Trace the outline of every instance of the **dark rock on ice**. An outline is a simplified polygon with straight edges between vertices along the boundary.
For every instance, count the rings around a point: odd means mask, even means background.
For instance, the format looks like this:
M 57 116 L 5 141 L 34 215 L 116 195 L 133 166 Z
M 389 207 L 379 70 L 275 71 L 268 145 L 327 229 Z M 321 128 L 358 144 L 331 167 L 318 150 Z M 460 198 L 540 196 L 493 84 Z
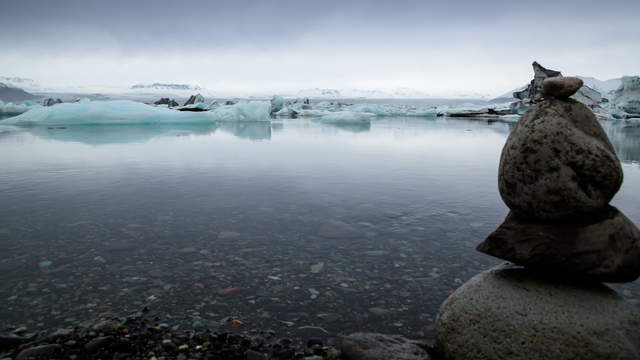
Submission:
M 200 112 L 207 111 L 209 110 L 201 108 L 195 107 L 183 107 L 176 110 L 181 111 L 196 112 Z
M 161 99 L 153 103 L 156 105 L 168 105 L 168 107 L 175 107 L 180 105 L 174 100 L 169 98 L 161 98 Z
M 573 274 L 586 279 L 608 282 L 628 282 L 636 280 L 640 275 L 640 230 L 616 208 L 610 207 L 598 218 L 585 222 L 544 223 L 520 219 L 512 213 L 508 215 L 504 222 L 482 243 L 478 246 L 478 251 L 518 264 L 545 271 L 555 271 L 568 274 Z
M 61 99 L 57 98 L 58 99 L 51 98 L 47 98 L 43 100 L 42 101 L 43 106 L 52 106 L 56 104 L 63 103 L 63 102 Z
M 183 106 L 192 105 L 198 103 L 202 103 L 204 102 L 204 98 L 201 94 L 197 94 L 195 95 L 191 95 L 187 101 L 183 104 Z

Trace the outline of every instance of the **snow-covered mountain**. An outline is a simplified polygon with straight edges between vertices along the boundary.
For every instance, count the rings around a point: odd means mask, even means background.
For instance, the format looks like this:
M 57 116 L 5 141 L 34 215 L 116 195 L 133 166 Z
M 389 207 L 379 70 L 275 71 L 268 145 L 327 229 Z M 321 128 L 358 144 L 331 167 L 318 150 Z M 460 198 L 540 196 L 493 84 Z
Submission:
M 579 76 L 575 76 L 583 80 L 584 84 L 585 85 L 600 92 L 604 97 L 610 92 L 616 90 L 620 86 L 622 82 L 621 78 L 617 78 L 606 80 L 600 80 L 593 77 Z M 522 86 L 507 92 L 489 101 L 492 102 L 504 102 L 513 99 L 513 93 L 524 90 L 528 85 L 528 84 Z
M 0 82 L 10 87 L 18 88 L 23 90 L 30 91 L 37 91 L 41 90 L 40 85 L 36 83 L 33 79 L 17 77 L 0 76 Z
M 429 93 L 422 91 L 409 88 L 399 88 L 388 90 L 355 88 L 343 89 L 314 88 L 300 90 L 294 94 L 288 95 L 295 97 L 321 98 L 332 99 L 354 99 L 358 98 L 381 99 L 415 99 L 438 98 L 455 98 L 478 99 L 485 99 L 489 95 L 475 92 L 456 91 L 436 93 Z
M 0 82 L 0 100 L 8 102 L 19 102 L 39 98 L 36 96 L 16 87 Z
M 592 77 L 576 76 L 583 80 L 584 84 L 598 91 L 602 94 L 605 95 L 612 91 L 618 89 L 622 83 L 622 78 L 616 78 L 603 81 Z
M 130 89 L 136 89 L 159 90 L 177 90 L 194 91 L 198 91 L 203 89 L 197 85 L 184 84 L 162 83 L 154 83 L 152 84 L 137 84 L 130 87 Z

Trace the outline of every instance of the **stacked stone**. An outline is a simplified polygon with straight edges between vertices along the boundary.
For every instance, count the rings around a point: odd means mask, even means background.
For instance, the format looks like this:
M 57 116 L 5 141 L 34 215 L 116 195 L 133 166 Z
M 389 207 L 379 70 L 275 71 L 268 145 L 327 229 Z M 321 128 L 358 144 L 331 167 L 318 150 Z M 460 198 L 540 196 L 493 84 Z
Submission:
M 502 198 L 511 211 L 503 223 L 478 247 L 479 251 L 512 262 L 479 274 L 461 287 L 443 304 L 437 319 L 437 347 L 445 359 L 576 359 L 591 358 L 640 359 L 640 313 L 613 290 L 600 282 L 630 282 L 640 277 L 640 231 L 631 221 L 609 203 L 622 184 L 623 172 L 612 146 L 592 111 L 570 97 L 584 85 L 578 77 L 552 77 L 544 80 L 541 92 L 544 99 L 526 112 L 511 133 L 501 155 L 499 173 L 499 188 Z
M 633 223 L 609 203 L 622 184 L 623 174 L 619 161 L 611 144 L 592 111 L 582 104 L 569 98 L 582 86 L 582 79 L 570 77 L 555 77 L 544 80 L 542 92 L 545 99 L 525 114 L 509 137 L 502 153 L 499 171 L 499 190 L 504 201 L 511 210 L 504 223 L 478 247 L 479 251 L 519 264 L 544 270 L 558 271 L 606 282 L 626 282 L 636 280 L 640 274 L 640 233 Z

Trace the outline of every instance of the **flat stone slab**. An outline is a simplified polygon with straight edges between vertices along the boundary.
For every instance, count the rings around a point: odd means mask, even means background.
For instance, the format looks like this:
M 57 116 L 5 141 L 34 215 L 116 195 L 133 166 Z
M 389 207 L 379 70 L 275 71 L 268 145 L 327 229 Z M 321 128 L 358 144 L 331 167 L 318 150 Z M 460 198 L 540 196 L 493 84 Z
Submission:
M 502 224 L 482 243 L 476 248 L 481 252 L 521 265 L 543 270 L 575 275 L 597 281 L 610 282 L 632 282 L 640 276 L 640 231 L 627 217 L 614 207 L 608 207 L 606 211 L 592 222 L 571 222 L 547 223 L 521 219 L 510 213 Z

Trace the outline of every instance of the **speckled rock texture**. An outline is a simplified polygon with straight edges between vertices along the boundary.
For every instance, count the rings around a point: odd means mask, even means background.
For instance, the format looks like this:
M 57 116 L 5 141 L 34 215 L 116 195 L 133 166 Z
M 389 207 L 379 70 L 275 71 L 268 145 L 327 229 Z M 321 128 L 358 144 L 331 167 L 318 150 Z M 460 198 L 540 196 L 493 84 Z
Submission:
M 503 148 L 499 170 L 499 188 L 502 198 L 508 207 L 517 215 L 522 218 L 556 221 L 578 219 L 586 215 L 590 216 L 606 207 L 609 202 L 619 189 L 623 179 L 622 169 L 611 144 L 592 111 L 584 105 L 572 99 L 547 99 L 530 108 L 516 125 Z
M 562 99 L 566 99 L 573 95 L 583 86 L 583 82 L 580 78 L 574 77 L 555 77 L 551 78 L 544 79 L 542 86 L 541 93 L 545 98 L 552 97 Z
M 445 360 L 479 360 L 500 359 L 521 360 L 640 359 L 640 313 L 606 285 L 595 283 L 580 283 L 573 280 L 550 278 L 525 268 L 503 265 L 477 275 L 459 288 L 443 303 L 436 321 L 436 348 Z
M 407 339 L 401 336 L 395 335 L 388 335 L 373 333 L 356 333 L 343 338 L 342 343 L 342 350 L 345 359 L 350 360 L 426 360 L 431 359 L 422 344 L 417 341 Z
M 557 271 L 597 281 L 610 282 L 628 282 L 636 280 L 640 275 L 640 231 L 628 218 L 615 208 L 609 207 L 598 218 L 585 222 L 542 223 L 520 219 L 511 212 L 506 219 L 477 249 L 482 252 L 515 263 L 546 271 Z

